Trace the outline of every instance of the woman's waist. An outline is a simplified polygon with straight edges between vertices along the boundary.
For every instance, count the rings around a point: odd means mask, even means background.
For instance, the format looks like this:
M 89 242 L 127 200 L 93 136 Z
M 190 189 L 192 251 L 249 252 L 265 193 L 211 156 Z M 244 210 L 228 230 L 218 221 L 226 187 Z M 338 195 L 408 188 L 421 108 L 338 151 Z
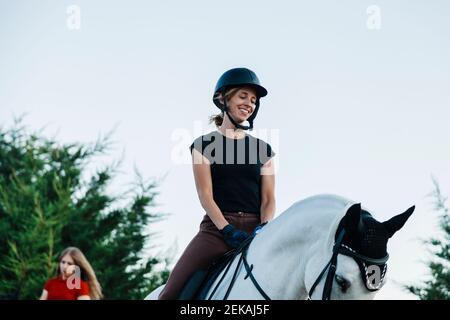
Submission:
M 230 216 L 247 217 L 259 217 L 260 214 L 256 212 L 238 211 L 231 211 L 225 210 L 227 211 L 222 211 L 222 214 L 225 216 Z
M 259 220 L 260 219 L 260 215 L 259 213 L 243 211 L 222 211 L 222 213 L 225 218 L 229 217 L 238 218 L 242 218 Z M 206 213 L 204 213 L 203 221 L 204 220 L 211 220 L 208 214 Z

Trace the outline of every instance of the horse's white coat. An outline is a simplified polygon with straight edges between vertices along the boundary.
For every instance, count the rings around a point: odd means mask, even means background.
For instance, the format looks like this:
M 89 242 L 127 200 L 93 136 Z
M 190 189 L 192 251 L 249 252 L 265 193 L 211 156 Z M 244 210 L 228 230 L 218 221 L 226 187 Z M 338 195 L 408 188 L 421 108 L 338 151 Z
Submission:
M 271 299 L 282 300 L 306 299 L 310 288 L 324 267 L 331 257 L 335 234 L 340 221 L 354 201 L 335 195 L 324 194 L 310 197 L 295 203 L 262 229 L 250 245 L 247 257 L 249 265 L 253 264 L 253 274 L 259 284 Z M 335 282 L 331 293 L 331 299 L 372 299 L 375 295 L 366 289 L 361 279 L 359 268 L 352 258 L 339 255 L 336 275 L 342 276 L 351 282 L 351 286 L 344 295 Z M 243 263 L 228 299 L 232 300 L 249 299 L 264 299 L 249 278 L 244 280 L 246 273 Z M 212 299 L 223 299 L 239 259 L 238 255 Z M 325 276 L 315 290 L 312 299 L 321 299 Z M 146 297 L 146 299 L 156 299 L 163 286 L 161 286 Z M 216 282 L 222 277 L 220 274 Z

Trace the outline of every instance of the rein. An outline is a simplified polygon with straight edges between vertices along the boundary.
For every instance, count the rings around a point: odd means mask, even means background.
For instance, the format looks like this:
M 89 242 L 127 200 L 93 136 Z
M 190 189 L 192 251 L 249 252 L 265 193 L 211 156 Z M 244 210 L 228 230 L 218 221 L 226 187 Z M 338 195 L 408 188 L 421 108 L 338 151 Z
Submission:
M 244 241 L 235 251 L 226 268 L 222 276 L 207 299 L 207 300 L 211 300 L 218 288 L 228 272 L 232 264 L 237 256 L 241 253 L 240 257 L 231 281 L 225 294 L 223 300 L 227 300 L 233 286 L 235 282 L 240 268 L 242 263 L 243 263 L 247 273 L 243 280 L 245 280 L 249 277 L 261 295 L 267 300 L 271 300 L 269 296 L 263 290 L 256 280 L 252 272 L 253 268 L 253 264 L 249 265 L 247 258 L 248 247 L 256 235 L 252 235 Z
M 330 300 L 331 292 L 334 278 L 337 268 L 337 257 L 339 253 L 353 258 L 360 265 L 362 264 L 366 270 L 366 277 L 367 275 L 367 269 L 364 264 L 377 265 L 385 264 L 390 256 L 387 253 L 385 257 L 377 259 L 372 258 L 359 254 L 350 248 L 342 244 L 345 233 L 345 229 L 342 229 L 337 238 L 333 247 L 333 251 L 332 256 L 321 272 L 308 293 L 308 300 L 310 300 L 313 293 L 317 286 L 328 270 L 322 295 L 322 300 Z M 237 278 L 240 268 L 243 263 L 247 273 L 243 280 L 250 278 L 259 293 L 263 296 L 265 300 L 272 300 L 261 287 L 255 278 L 252 272 L 253 268 L 253 264 L 249 265 L 247 258 L 248 247 L 256 235 L 251 235 L 237 248 L 235 250 L 222 276 L 207 299 L 207 300 L 211 300 L 230 269 L 232 264 L 237 256 L 241 254 L 231 281 L 225 294 L 222 300 L 227 300 Z M 366 286 L 369 291 L 377 291 L 381 286 L 368 288 L 366 280 Z M 386 266 L 383 271 L 383 277 L 386 270 Z

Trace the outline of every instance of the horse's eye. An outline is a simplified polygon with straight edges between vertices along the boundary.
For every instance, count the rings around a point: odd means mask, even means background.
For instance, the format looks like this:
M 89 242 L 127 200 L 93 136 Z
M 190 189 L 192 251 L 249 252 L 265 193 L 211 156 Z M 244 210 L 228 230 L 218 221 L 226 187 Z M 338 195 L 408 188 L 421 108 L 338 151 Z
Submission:
M 339 275 L 335 275 L 335 280 L 337 284 L 338 284 L 340 288 L 343 293 L 347 293 L 346 292 L 350 287 L 351 286 L 351 282 L 343 277 Z

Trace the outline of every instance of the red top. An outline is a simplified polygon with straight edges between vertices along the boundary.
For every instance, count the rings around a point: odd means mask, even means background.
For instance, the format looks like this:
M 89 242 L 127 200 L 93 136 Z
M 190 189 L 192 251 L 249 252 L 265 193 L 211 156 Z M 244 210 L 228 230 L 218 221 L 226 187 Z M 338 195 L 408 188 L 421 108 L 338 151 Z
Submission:
M 73 279 L 69 278 L 68 282 L 60 277 L 56 277 L 58 278 L 53 278 L 47 281 L 44 288 L 48 293 L 47 300 L 77 300 L 78 296 L 89 295 L 89 286 L 87 282 L 80 279 L 78 283 Z

